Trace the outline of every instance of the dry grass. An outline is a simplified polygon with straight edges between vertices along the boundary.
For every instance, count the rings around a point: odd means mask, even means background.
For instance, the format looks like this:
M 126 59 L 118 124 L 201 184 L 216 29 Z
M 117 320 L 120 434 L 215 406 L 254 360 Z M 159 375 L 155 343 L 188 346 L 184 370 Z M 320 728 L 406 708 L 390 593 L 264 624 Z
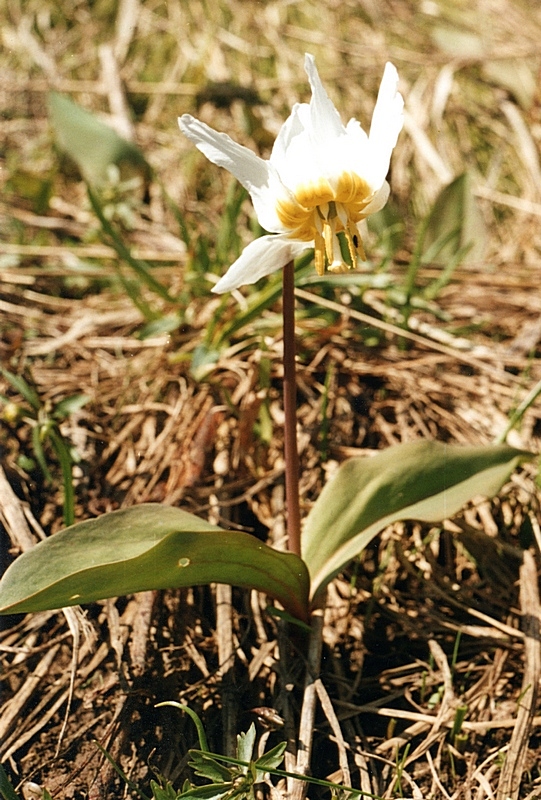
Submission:
M 281 334 L 277 303 L 221 343 L 220 360 L 197 381 L 189 364 L 210 323 L 222 331 L 237 318 L 237 302 L 209 299 L 206 271 L 220 271 L 250 236 L 251 205 L 244 200 L 235 223 L 239 235 L 216 245 L 225 206 L 234 200 L 228 177 L 205 163 L 177 131 L 176 115 L 187 110 L 265 154 L 294 100 L 308 97 L 301 55 L 310 50 L 342 115 L 368 121 L 385 60 L 397 65 L 409 115 L 392 164 L 393 209 L 404 226 L 403 240 L 392 250 L 372 231 L 367 248 L 398 294 L 414 249 L 416 232 L 443 186 L 468 168 L 485 231 L 484 246 L 462 264 L 433 303 L 416 309 L 408 317 L 389 289 L 301 287 L 298 292 L 299 408 L 303 506 L 307 510 L 330 470 L 350 455 L 421 437 L 486 444 L 501 435 L 513 410 L 540 378 L 540 99 L 537 86 L 541 14 L 520 0 L 339 2 L 137 2 L 51 3 L 10 0 L 3 10 L 0 232 L 0 352 L 3 365 L 34 383 L 45 409 L 71 394 L 89 394 L 90 402 L 62 423 L 62 435 L 76 448 L 80 460 L 74 471 L 77 518 L 148 500 L 173 503 L 279 542 L 283 534 L 281 378 Z M 330 590 L 315 740 L 315 772 L 341 780 L 349 763 L 352 784 L 378 796 L 470 800 L 538 797 L 541 793 L 539 719 L 528 688 L 539 680 L 537 632 L 527 622 L 538 619 L 537 570 L 524 548 L 539 556 L 538 493 L 533 472 L 517 474 L 494 503 L 480 502 L 440 528 L 398 524 L 384 533 Z M 288 719 L 299 712 L 302 642 L 295 641 L 278 656 L 279 630 L 258 598 L 233 591 L 233 665 L 220 663 L 225 640 L 216 618 L 214 588 L 150 594 L 98 604 L 87 610 L 88 637 L 76 642 L 74 619 L 51 613 L 5 620 L 0 640 L 2 671 L 1 759 L 16 782 L 33 780 L 59 798 L 131 796 L 93 744 L 98 740 L 146 792 L 154 768 L 180 786 L 194 733 L 188 720 L 154 703 L 179 697 L 203 715 L 212 748 L 222 753 L 230 733 L 248 729 L 254 707 L 271 706 Z M 119 278 L 132 275 L 101 236 L 79 177 L 56 153 L 46 115 L 46 91 L 53 87 L 132 133 L 193 234 L 188 247 L 157 180 L 115 200 L 122 235 L 182 303 L 172 304 L 142 292 L 158 315 L 180 314 L 181 325 L 140 338 L 146 320 L 125 295 Z M 5 414 L 1 424 L 3 464 L 16 498 L 2 488 L 4 562 L 21 541 L 22 519 L 6 514 L 6 505 L 25 512 L 31 540 L 62 527 L 60 473 L 52 451 L 47 452 L 56 483 L 47 483 L 35 465 L 27 416 Z M 537 451 L 541 427 L 539 408 L 533 405 L 509 440 Z M 428 263 L 418 272 L 418 287 L 436 279 L 442 268 Z M 129 117 L 119 101 L 115 70 L 120 74 Z M 3 381 L 0 390 L 21 407 L 21 398 Z M 452 731 L 461 705 L 466 708 L 462 729 Z M 73 652 L 79 666 L 70 687 Z

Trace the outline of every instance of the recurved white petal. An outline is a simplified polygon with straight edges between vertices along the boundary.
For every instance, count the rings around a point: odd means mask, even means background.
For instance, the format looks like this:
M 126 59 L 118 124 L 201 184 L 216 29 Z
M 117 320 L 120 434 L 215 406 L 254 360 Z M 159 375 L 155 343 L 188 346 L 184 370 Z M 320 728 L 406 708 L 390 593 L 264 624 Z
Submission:
M 387 181 L 384 181 L 381 187 L 376 192 L 372 199 L 368 204 L 363 211 L 363 215 L 366 217 L 379 211 L 386 205 L 390 192 L 390 187 Z
M 231 291 L 245 285 L 252 284 L 280 269 L 307 249 L 314 245 L 311 243 L 299 242 L 280 235 L 270 235 L 261 237 L 248 244 L 238 259 L 231 265 L 226 273 L 211 290 L 216 293 L 223 293 Z
M 275 169 L 270 162 L 260 158 L 249 149 L 233 141 L 227 134 L 218 132 L 188 114 L 184 114 L 178 121 L 181 130 L 211 162 L 226 169 L 237 178 L 250 194 L 259 222 L 266 230 L 280 234 L 285 231 L 276 214 L 276 200 L 286 192 Z
M 396 68 L 389 61 L 385 67 L 384 74 L 381 82 L 377 100 L 372 119 L 369 136 L 369 142 L 373 163 L 377 165 L 375 180 L 379 184 L 383 181 L 389 169 L 391 154 L 403 125 L 403 113 L 404 101 L 397 88 L 399 79 Z

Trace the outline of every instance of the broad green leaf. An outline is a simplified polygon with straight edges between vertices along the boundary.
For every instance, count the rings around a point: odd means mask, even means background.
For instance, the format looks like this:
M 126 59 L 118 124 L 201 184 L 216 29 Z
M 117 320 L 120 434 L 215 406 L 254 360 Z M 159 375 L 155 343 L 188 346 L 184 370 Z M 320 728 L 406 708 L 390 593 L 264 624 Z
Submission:
M 50 537 L 22 555 L 8 569 L 0 582 L 0 613 L 15 613 L 58 608 L 140 591 L 198 585 L 220 582 L 259 590 L 280 601 L 291 614 L 303 620 L 307 618 L 308 573 L 304 564 L 296 555 L 275 551 L 247 533 L 226 531 L 180 509 L 154 504 L 143 504 L 76 524 Z
M 456 178 L 440 192 L 428 217 L 424 243 L 423 261 L 446 265 L 463 251 L 462 258 L 467 255 L 469 261 L 481 261 L 486 247 L 487 236 L 484 222 L 473 191 L 471 178 L 467 172 Z
M 379 531 L 394 521 L 412 519 L 430 522 L 441 521 L 457 513 L 464 504 L 479 495 L 489 497 L 495 495 L 518 464 L 534 456 L 507 446 L 463 447 L 428 441 L 418 441 L 389 448 L 370 458 L 355 458 L 345 462 L 327 485 L 310 511 L 302 534 L 302 555 L 311 577 L 311 597 L 317 595 L 332 578 L 353 558 L 359 554 Z
M 69 98 L 56 92 L 51 92 L 48 100 L 49 114 L 58 147 L 73 160 L 85 179 L 91 184 L 98 185 L 108 181 L 108 167 L 113 164 L 119 166 L 124 165 L 146 175 L 149 168 L 141 152 L 135 145 L 118 135 L 115 130 L 103 122 L 97 117 L 74 102 Z

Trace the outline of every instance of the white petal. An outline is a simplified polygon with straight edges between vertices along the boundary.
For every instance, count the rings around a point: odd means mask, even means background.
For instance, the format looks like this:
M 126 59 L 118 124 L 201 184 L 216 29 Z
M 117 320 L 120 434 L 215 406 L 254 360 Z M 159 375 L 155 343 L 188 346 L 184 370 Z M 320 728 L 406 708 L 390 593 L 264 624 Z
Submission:
M 377 185 L 381 185 L 388 171 L 391 154 L 403 125 L 403 112 L 404 102 L 401 94 L 397 92 L 398 80 L 398 74 L 396 69 L 389 61 L 386 65 L 372 119 L 369 136 L 370 148 L 373 162 L 375 166 L 374 180 Z
M 314 172 L 317 168 L 317 156 L 313 146 L 310 131 L 311 127 L 309 106 L 305 104 L 295 104 L 290 115 L 280 130 L 274 144 L 270 158 L 270 162 L 279 175 L 282 182 L 293 193 L 298 186 L 314 179 Z
M 260 158 L 249 149 L 238 144 L 224 133 L 220 133 L 185 113 L 178 121 L 181 130 L 211 162 L 226 169 L 237 178 L 250 194 L 259 221 L 264 229 L 280 234 L 285 231 L 276 214 L 276 200 L 284 195 L 285 190 L 275 169 L 269 162 Z
M 384 181 L 381 187 L 376 192 L 369 204 L 363 209 L 363 215 L 367 216 L 377 212 L 383 208 L 387 202 L 390 192 L 390 187 L 387 181 Z
M 239 288 L 240 286 L 252 284 L 278 270 L 305 250 L 310 248 L 314 244 L 291 240 L 284 236 L 274 235 L 261 237 L 250 243 L 244 250 L 240 256 L 231 266 L 225 274 L 211 290 L 216 293 L 224 293 Z
M 306 104 L 297 104 L 294 105 L 289 117 L 282 126 L 278 134 L 273 146 L 270 158 L 270 163 L 276 168 L 282 179 L 287 169 L 287 151 L 293 139 L 304 133 L 304 125 L 300 113 L 301 107 L 306 107 Z
M 339 113 L 325 91 L 322 84 L 312 55 L 305 54 L 305 67 L 312 90 L 312 95 L 310 107 L 312 134 L 314 141 L 320 147 L 331 146 L 343 135 L 345 130 L 342 124 Z
M 346 131 L 347 137 L 358 143 L 361 147 L 365 147 L 368 141 L 368 137 L 366 133 L 363 129 L 360 122 L 353 118 L 348 121 L 346 127 Z
M 340 172 L 354 172 L 364 179 L 372 189 L 376 189 L 380 187 L 373 184 L 373 170 L 371 160 L 371 154 L 368 137 L 357 120 L 351 118 L 346 127 L 346 133 L 342 138 L 337 149 L 340 155 L 342 167 Z

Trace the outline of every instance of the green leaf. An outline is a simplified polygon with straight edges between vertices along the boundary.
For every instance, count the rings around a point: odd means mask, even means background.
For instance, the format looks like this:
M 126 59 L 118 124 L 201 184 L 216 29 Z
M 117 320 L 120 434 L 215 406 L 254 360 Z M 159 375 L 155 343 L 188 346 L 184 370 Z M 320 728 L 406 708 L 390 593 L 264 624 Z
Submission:
M 50 434 L 50 429 L 45 425 L 39 425 L 37 424 L 32 427 L 32 445 L 35 457 L 46 480 L 52 482 L 52 476 L 48 467 L 44 449 L 43 448 L 42 442 L 46 435 Z
M 428 217 L 424 243 L 423 261 L 446 265 L 462 251 L 468 254 L 469 261 L 481 261 L 488 241 L 485 226 L 474 194 L 471 177 L 465 172 L 456 178 L 440 192 Z
M 156 707 L 164 707 L 168 706 L 173 707 L 185 712 L 192 720 L 196 728 L 199 740 L 200 750 L 204 752 L 209 752 L 207 739 L 203 724 L 200 718 L 195 711 L 188 706 L 174 701 L 165 701 L 156 705 Z
M 17 169 L 12 171 L 5 185 L 5 189 L 8 193 L 12 193 L 18 198 L 30 203 L 34 212 L 40 215 L 45 214 L 48 208 L 50 199 L 53 193 L 54 186 L 51 174 L 43 176 L 33 173 L 24 169 Z
M 89 395 L 81 394 L 77 394 L 64 398 L 55 405 L 52 413 L 53 419 L 62 420 L 79 410 L 90 401 L 91 397 Z
M 178 796 L 181 798 L 199 800 L 218 800 L 225 797 L 235 788 L 233 782 L 228 783 L 210 784 L 203 786 L 194 786 Z
M 149 168 L 141 152 L 135 145 L 118 135 L 115 130 L 67 97 L 56 92 L 50 92 L 48 102 L 49 114 L 57 144 L 75 163 L 85 179 L 93 185 L 104 184 L 108 179 L 108 169 L 110 165 L 129 165 L 146 174 Z
M 252 760 L 253 749 L 255 744 L 256 734 L 255 724 L 253 722 L 246 733 L 240 733 L 237 737 L 237 760 L 249 762 Z
M 174 302 L 166 287 L 159 282 L 152 274 L 151 268 L 145 261 L 135 258 L 131 253 L 130 249 L 125 243 L 106 216 L 98 194 L 92 190 L 91 186 L 87 185 L 88 196 L 93 209 L 100 222 L 104 233 L 109 240 L 109 244 L 114 248 L 120 258 L 124 260 L 130 267 L 139 281 L 165 300 L 169 302 Z M 149 321 L 160 317 L 159 312 L 154 312 L 141 296 L 139 286 L 123 278 L 121 271 L 117 269 L 117 274 L 123 286 L 134 303 Z
M 180 509 L 156 504 L 143 504 L 79 523 L 50 537 L 22 555 L 9 567 L 0 582 L 0 613 L 16 613 L 58 608 L 140 591 L 198 585 L 220 582 L 261 591 L 280 601 L 289 612 L 302 619 L 307 620 L 308 573 L 304 564 L 296 555 L 275 551 L 249 534 L 233 531 L 226 531 Z
M 477 32 L 475 33 L 466 29 L 453 26 L 446 24 L 437 24 L 432 31 L 432 37 L 439 48 L 445 53 L 455 58 L 476 59 L 481 59 L 484 55 L 484 44 L 481 35 Z
M 279 766 L 283 759 L 284 753 L 287 747 L 287 742 L 281 742 L 266 753 L 263 754 L 255 763 L 258 770 L 262 770 L 264 773 L 271 769 L 275 769 Z
M 11 783 L 2 765 L 0 763 L 0 796 L 5 800 L 19 800 L 19 796 L 18 796 L 13 788 Z
M 156 781 L 152 780 L 150 782 L 150 787 L 153 794 L 153 800 L 177 800 L 178 794 L 169 781 L 167 781 L 164 787 L 160 786 Z
M 295 625 L 308 633 L 310 633 L 312 629 L 310 625 L 294 617 L 286 612 L 282 609 L 268 604 L 266 611 L 269 615 L 282 620 L 290 624 Z
M 536 95 L 537 90 L 536 67 L 535 62 L 529 62 L 524 57 L 516 59 L 484 60 L 481 65 L 481 69 L 485 78 L 512 93 L 515 98 L 525 111 L 530 111 Z
M 190 750 L 190 756 L 191 760 L 189 764 L 197 776 L 205 777 L 215 783 L 224 783 L 232 780 L 231 768 L 222 765 L 209 755 L 208 753 L 195 750 Z
M 418 441 L 389 448 L 370 458 L 357 458 L 346 461 L 326 486 L 311 510 L 304 527 L 302 539 L 302 554 L 311 576 L 311 597 L 315 597 L 343 567 L 363 550 L 377 533 L 394 521 L 410 519 L 433 522 L 449 518 L 475 496 L 494 496 L 518 464 L 532 458 L 532 454 L 506 446 L 461 447 L 428 441 Z
M 52 445 L 60 462 L 62 472 L 63 488 L 64 495 L 63 502 L 63 507 L 64 513 L 63 517 L 65 525 L 72 525 L 75 518 L 75 493 L 72 474 L 73 460 L 69 447 L 55 428 L 51 428 L 48 433 Z
M 0 370 L 5 379 L 10 383 L 15 390 L 19 392 L 22 396 L 29 404 L 34 411 L 39 411 L 41 404 L 40 398 L 34 388 L 28 384 L 24 378 L 9 371 L 1 367 Z

